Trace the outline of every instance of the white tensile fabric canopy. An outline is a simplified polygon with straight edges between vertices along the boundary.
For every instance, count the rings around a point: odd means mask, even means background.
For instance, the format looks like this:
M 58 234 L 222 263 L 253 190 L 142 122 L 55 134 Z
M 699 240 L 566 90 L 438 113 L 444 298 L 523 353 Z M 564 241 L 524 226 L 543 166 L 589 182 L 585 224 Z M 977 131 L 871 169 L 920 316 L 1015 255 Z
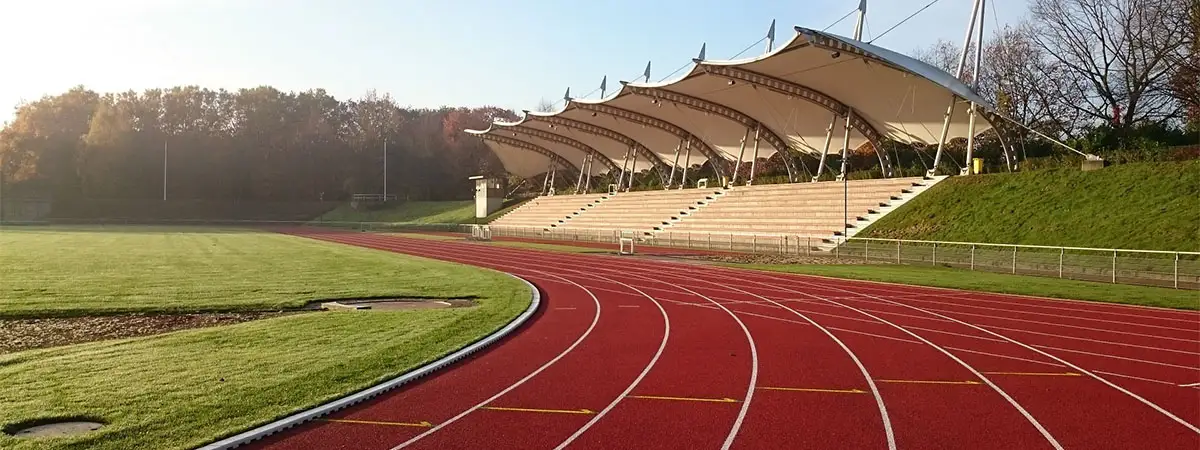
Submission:
M 569 99 L 560 111 L 549 113 L 525 112 L 525 118 L 515 123 L 496 122 L 488 130 L 467 131 L 481 136 L 504 135 L 508 143 L 488 141 L 508 171 L 521 177 L 544 173 L 551 163 L 550 155 L 510 142 L 515 139 L 560 156 L 555 162 L 562 168 L 578 170 L 589 151 L 601 156 L 588 172 L 593 175 L 621 170 L 627 154 L 639 157 L 636 170 L 692 166 L 711 160 L 750 162 L 757 135 L 758 158 L 767 158 L 781 151 L 820 156 L 821 152 L 838 153 L 844 144 L 845 127 L 849 116 L 849 148 L 857 149 L 871 143 L 886 171 L 891 164 L 879 141 L 889 139 L 908 144 L 938 145 L 948 106 L 955 102 L 946 140 L 965 137 L 969 132 L 969 104 L 975 103 L 983 114 L 976 118 L 975 133 L 991 129 L 992 107 L 968 86 L 951 75 L 918 60 L 878 46 L 797 26 L 793 38 L 769 53 L 748 59 L 721 61 L 698 60 L 678 79 L 656 83 L 622 82 L 621 89 L 599 100 Z M 549 133 L 564 139 L 547 139 Z

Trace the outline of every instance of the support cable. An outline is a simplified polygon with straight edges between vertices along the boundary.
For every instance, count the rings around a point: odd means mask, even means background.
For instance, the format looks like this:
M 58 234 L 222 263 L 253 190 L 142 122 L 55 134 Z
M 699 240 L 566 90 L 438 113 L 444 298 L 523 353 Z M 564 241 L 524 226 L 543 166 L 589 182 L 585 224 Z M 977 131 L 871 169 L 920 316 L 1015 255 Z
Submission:
M 927 9 L 939 1 L 940 0 L 933 0 L 909 16 L 902 20 L 871 40 L 866 43 L 872 43 L 882 37 L 886 35 L 898 27 L 914 17 Z

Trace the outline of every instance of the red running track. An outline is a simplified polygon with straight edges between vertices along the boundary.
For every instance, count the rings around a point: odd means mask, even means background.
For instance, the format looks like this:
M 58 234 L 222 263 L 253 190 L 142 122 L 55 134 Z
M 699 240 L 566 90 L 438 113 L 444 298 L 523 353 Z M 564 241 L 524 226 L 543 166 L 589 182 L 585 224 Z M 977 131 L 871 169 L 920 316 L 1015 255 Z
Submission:
M 972 448 L 1200 449 L 1200 388 L 1187 386 L 1200 382 L 1200 313 L 970 292 L 761 272 L 617 256 L 560 254 L 458 241 L 439 241 L 360 233 L 300 229 L 286 231 L 306 237 L 486 267 L 519 275 L 543 291 L 543 309 L 524 327 L 487 351 L 426 379 L 361 405 L 257 443 L 256 449 L 543 448 Z

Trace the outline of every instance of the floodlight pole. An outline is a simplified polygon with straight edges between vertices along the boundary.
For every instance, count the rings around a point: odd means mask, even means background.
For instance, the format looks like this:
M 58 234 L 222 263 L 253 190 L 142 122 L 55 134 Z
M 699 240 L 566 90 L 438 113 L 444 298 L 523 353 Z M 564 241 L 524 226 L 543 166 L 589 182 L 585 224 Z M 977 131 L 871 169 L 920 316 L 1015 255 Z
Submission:
M 817 173 L 812 177 L 812 182 L 817 182 L 822 171 L 826 164 L 826 159 L 830 146 L 831 146 L 832 134 L 837 122 L 838 114 L 834 113 L 830 123 L 827 128 L 827 132 L 819 163 Z
M 387 148 L 387 137 L 384 137 L 383 144 L 383 203 L 387 201 Z
M 163 172 L 162 199 L 164 202 L 167 201 L 167 148 L 168 143 L 167 139 L 164 139 L 163 156 Z

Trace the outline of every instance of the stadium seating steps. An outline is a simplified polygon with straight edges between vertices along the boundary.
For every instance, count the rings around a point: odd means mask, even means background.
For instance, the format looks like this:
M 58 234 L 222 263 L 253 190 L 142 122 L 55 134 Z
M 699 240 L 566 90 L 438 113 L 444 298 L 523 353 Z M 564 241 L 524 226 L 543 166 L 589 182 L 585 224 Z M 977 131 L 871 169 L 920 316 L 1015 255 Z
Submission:
M 523 228 L 551 232 L 574 230 L 581 232 L 625 231 L 662 241 L 718 234 L 727 239 L 735 239 L 739 236 L 791 236 L 816 238 L 824 240 L 836 239 L 845 230 L 849 236 L 946 177 L 928 178 L 898 178 L 848 181 L 844 186 L 841 182 L 800 183 L 720 188 L 642 191 L 608 194 L 555 195 L 538 197 L 492 222 L 493 227 Z

